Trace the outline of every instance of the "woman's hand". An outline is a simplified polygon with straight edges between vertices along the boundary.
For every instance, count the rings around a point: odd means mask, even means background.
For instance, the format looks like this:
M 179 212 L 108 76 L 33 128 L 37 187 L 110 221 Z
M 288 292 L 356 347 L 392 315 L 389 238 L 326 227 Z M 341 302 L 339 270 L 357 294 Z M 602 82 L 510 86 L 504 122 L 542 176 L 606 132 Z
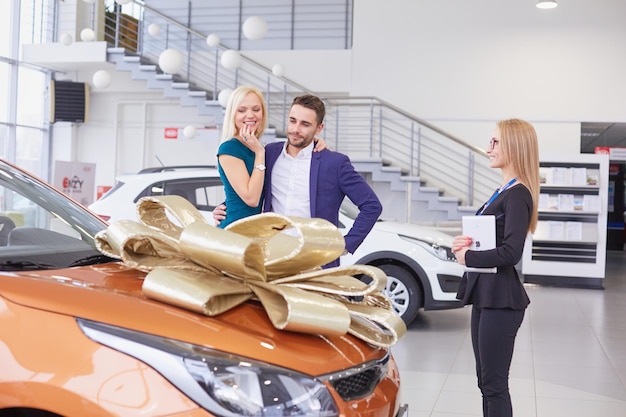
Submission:
M 244 124 L 240 130 L 240 138 L 238 138 L 240 141 L 242 143 L 256 154 L 260 152 L 264 152 L 264 147 L 263 145 L 256 136 L 253 128 L 249 126 Z
M 453 238 L 452 251 L 454 253 L 458 263 L 461 265 L 465 265 L 465 255 L 468 250 L 473 240 L 468 236 L 458 235 Z
M 212 215 L 214 221 L 214 225 L 217 226 L 226 218 L 226 208 L 225 204 L 220 204 L 213 210 Z
M 321 138 L 315 137 L 314 140 L 315 145 L 313 151 L 315 152 L 319 152 L 323 150 L 328 149 L 330 150 L 330 148 L 327 144 L 325 140 Z

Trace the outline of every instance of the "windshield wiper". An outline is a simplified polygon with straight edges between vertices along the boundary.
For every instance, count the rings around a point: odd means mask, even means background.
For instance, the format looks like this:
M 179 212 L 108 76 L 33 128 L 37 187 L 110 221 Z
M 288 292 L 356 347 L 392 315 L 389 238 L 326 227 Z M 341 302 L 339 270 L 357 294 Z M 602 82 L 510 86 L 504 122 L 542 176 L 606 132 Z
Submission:
M 70 263 L 68 266 L 69 267 L 85 266 L 95 264 L 99 264 L 119 261 L 119 259 L 112 258 L 103 254 L 95 254 L 97 255 L 92 255 L 78 259 Z
M 60 266 L 41 262 L 36 262 L 23 260 L 21 261 L 8 261 L 0 262 L 0 270 L 10 271 L 31 270 L 35 270 L 56 269 Z

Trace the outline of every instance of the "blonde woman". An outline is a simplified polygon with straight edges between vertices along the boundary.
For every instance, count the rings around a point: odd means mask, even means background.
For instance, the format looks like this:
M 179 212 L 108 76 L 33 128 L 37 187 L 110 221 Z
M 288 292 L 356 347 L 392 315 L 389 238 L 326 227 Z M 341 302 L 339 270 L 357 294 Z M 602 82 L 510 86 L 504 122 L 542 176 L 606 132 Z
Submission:
M 225 203 L 228 208 L 228 213 L 226 217 L 218 226 L 222 228 L 238 219 L 260 213 L 263 202 L 262 197 L 265 178 L 265 150 L 263 145 L 259 140 L 262 136 L 267 125 L 267 108 L 262 93 L 256 88 L 249 86 L 240 86 L 232 92 L 227 103 L 223 125 L 222 140 L 217 152 L 218 162 L 218 170 L 224 186 L 226 199 Z
M 453 243 L 453 250 L 459 263 L 471 267 L 488 268 L 497 267 L 497 273 L 466 272 L 461 282 L 457 296 L 465 305 L 472 304 L 471 333 L 479 387 L 483 397 L 483 417 L 512 417 L 512 406 L 508 384 L 509 371 L 513 353 L 515 339 L 530 300 L 520 280 L 515 266 L 521 259 L 527 233 L 535 231 L 538 218 L 539 172 L 538 144 L 535 129 L 527 122 L 516 118 L 498 122 L 487 151 L 491 168 L 500 168 L 502 175 L 502 185 L 486 203 L 478 210 L 477 215 L 494 215 L 496 219 L 496 249 L 480 251 L 470 250 L 471 238 L 467 236 L 455 236 Z

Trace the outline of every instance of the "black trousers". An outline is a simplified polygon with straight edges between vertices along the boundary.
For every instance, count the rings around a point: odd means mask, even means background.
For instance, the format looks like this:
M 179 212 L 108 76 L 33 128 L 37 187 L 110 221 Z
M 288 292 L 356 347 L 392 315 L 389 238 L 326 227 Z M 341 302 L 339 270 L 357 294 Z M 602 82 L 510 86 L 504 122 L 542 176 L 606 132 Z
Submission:
M 472 310 L 471 323 L 471 332 L 472 342 L 476 363 L 478 382 L 483 398 L 483 417 L 512 417 L 512 407 L 508 383 L 510 366 L 514 349 L 515 337 L 524 317 L 525 310 L 479 308 L 474 306 Z

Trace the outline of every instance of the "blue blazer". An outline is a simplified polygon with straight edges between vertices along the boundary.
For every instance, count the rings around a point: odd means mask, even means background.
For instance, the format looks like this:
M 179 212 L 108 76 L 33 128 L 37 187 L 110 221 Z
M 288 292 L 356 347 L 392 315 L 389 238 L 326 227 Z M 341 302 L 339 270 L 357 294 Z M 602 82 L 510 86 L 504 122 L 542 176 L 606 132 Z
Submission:
M 340 206 L 346 196 L 358 207 L 360 211 L 350 231 L 344 236 L 346 250 L 353 253 L 363 241 L 374 225 L 382 212 L 382 205 L 373 190 L 365 180 L 355 169 L 346 155 L 326 149 L 320 152 L 313 152 L 311 161 L 310 178 L 310 194 L 311 216 L 325 219 L 337 226 Z M 271 174 L 273 167 L 284 147 L 284 142 L 273 142 L 266 145 L 266 166 L 264 211 L 272 211 L 271 202 Z M 338 259 L 329 267 L 339 265 Z

